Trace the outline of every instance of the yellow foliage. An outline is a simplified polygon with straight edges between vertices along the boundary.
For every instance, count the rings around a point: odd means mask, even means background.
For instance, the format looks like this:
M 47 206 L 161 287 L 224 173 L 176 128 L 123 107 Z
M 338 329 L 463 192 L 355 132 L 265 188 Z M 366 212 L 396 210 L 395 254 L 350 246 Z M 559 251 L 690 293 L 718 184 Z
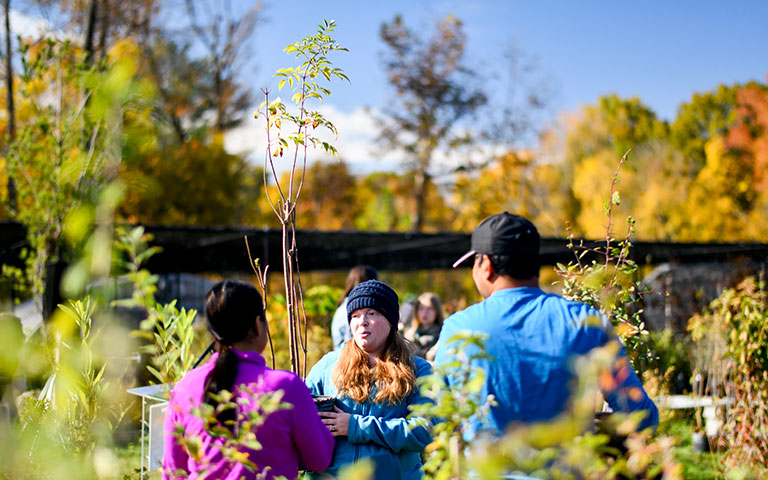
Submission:
M 610 195 L 610 180 L 613 175 L 617 161 L 611 151 L 601 151 L 595 155 L 583 159 L 574 174 L 573 185 L 574 196 L 580 201 L 581 210 L 577 219 L 580 229 L 580 233 L 590 238 L 599 238 L 605 235 L 606 221 L 604 204 Z
M 135 60 L 142 57 L 142 53 L 140 48 L 132 38 L 124 38 L 117 41 L 108 51 L 108 57 L 114 61 L 119 60 L 123 61 L 129 59 L 135 66 L 136 62 Z
M 548 211 L 547 196 L 541 187 L 542 183 L 539 179 L 545 171 L 539 172 L 540 168 L 533 153 L 528 151 L 510 152 L 498 156 L 486 167 L 475 172 L 458 174 L 453 191 L 452 204 L 457 213 L 452 225 L 454 230 L 470 230 L 486 217 L 504 210 L 534 219 L 541 212 Z
M 705 144 L 706 163 L 691 185 L 685 208 L 689 215 L 688 226 L 681 231 L 684 236 L 692 239 L 726 241 L 734 241 L 755 238 L 751 235 L 766 233 L 764 221 L 754 224 L 750 219 L 749 206 L 756 198 L 751 192 L 751 173 L 749 166 L 743 164 L 738 157 L 729 152 L 722 137 L 714 137 Z

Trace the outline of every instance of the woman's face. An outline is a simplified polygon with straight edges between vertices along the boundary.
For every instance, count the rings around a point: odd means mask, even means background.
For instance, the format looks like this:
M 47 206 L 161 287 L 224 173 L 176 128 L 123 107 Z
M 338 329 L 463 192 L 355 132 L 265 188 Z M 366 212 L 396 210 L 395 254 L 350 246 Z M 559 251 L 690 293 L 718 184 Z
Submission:
M 364 351 L 371 356 L 378 358 L 383 354 L 386 348 L 386 343 L 391 329 L 391 325 L 385 316 L 376 310 L 369 308 L 363 308 L 353 312 L 350 321 L 350 327 L 355 343 Z
M 427 328 L 431 326 L 435 323 L 437 313 L 433 307 L 430 303 L 426 303 L 419 302 L 417 305 L 417 318 L 419 322 L 422 327 Z

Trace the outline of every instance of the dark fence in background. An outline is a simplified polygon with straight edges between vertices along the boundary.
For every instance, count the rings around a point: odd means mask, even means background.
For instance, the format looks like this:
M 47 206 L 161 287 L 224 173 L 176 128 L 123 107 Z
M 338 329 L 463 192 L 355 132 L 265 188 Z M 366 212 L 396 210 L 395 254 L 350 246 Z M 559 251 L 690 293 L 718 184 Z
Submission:
M 301 271 L 322 270 L 345 270 L 357 264 L 370 264 L 381 270 L 404 271 L 450 268 L 453 262 L 470 248 L 470 234 L 453 232 L 437 233 L 403 233 L 301 230 L 296 233 Z M 146 267 L 155 273 L 252 273 L 245 243 L 246 237 L 253 257 L 270 266 L 270 271 L 281 271 L 282 242 L 280 230 L 227 227 L 191 227 L 146 225 L 145 230 L 154 236 L 153 244 L 164 249 L 149 261 Z M 768 257 L 768 243 L 674 243 L 633 241 L 632 258 L 640 264 L 724 262 L 746 257 L 763 263 Z M 0 263 L 20 265 L 19 254 L 26 243 L 24 226 L 16 222 L 0 222 Z M 565 238 L 541 238 L 541 257 L 544 265 L 553 265 L 558 262 L 567 263 L 574 258 Z M 601 241 L 584 241 L 588 245 L 601 245 Z M 470 266 L 472 262 L 465 262 L 464 267 Z

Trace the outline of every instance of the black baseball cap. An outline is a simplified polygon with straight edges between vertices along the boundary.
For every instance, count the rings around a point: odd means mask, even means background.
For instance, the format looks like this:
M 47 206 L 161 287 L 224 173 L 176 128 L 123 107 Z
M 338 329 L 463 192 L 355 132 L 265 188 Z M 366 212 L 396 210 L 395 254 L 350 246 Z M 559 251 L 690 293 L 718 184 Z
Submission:
M 473 231 L 471 235 L 471 249 L 453 264 L 454 269 L 467 259 L 476 254 L 501 255 L 524 259 L 530 259 L 537 258 L 539 253 L 540 236 L 535 226 L 528 220 L 521 216 L 504 212 L 490 216 L 482 221 Z

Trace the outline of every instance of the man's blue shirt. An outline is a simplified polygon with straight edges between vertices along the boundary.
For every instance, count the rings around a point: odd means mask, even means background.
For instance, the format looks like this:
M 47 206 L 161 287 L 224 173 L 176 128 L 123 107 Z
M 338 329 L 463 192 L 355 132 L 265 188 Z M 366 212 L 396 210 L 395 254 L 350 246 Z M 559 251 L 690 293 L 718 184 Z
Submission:
M 565 410 L 571 393 L 572 363 L 575 357 L 616 339 L 613 329 L 597 311 L 583 303 L 569 301 L 557 295 L 546 293 L 536 287 L 522 287 L 497 291 L 483 301 L 453 315 L 446 319 L 440 334 L 435 363 L 437 367 L 450 361 L 448 340 L 457 332 L 468 331 L 488 334 L 484 349 L 494 359 L 476 359 L 472 366 L 482 369 L 486 376 L 481 395 L 493 394 L 498 405 L 491 408 L 490 415 L 481 424 L 473 425 L 473 431 L 486 430 L 499 436 L 510 422 L 534 422 L 552 419 Z M 658 424 L 658 412 L 631 366 L 627 363 L 616 390 L 604 393 L 606 400 L 614 411 L 629 412 L 646 409 L 649 413 L 640 428 Z M 626 358 L 625 347 L 621 346 L 618 356 Z M 634 401 L 627 394 L 631 388 Z M 594 321 L 585 322 L 590 316 Z

